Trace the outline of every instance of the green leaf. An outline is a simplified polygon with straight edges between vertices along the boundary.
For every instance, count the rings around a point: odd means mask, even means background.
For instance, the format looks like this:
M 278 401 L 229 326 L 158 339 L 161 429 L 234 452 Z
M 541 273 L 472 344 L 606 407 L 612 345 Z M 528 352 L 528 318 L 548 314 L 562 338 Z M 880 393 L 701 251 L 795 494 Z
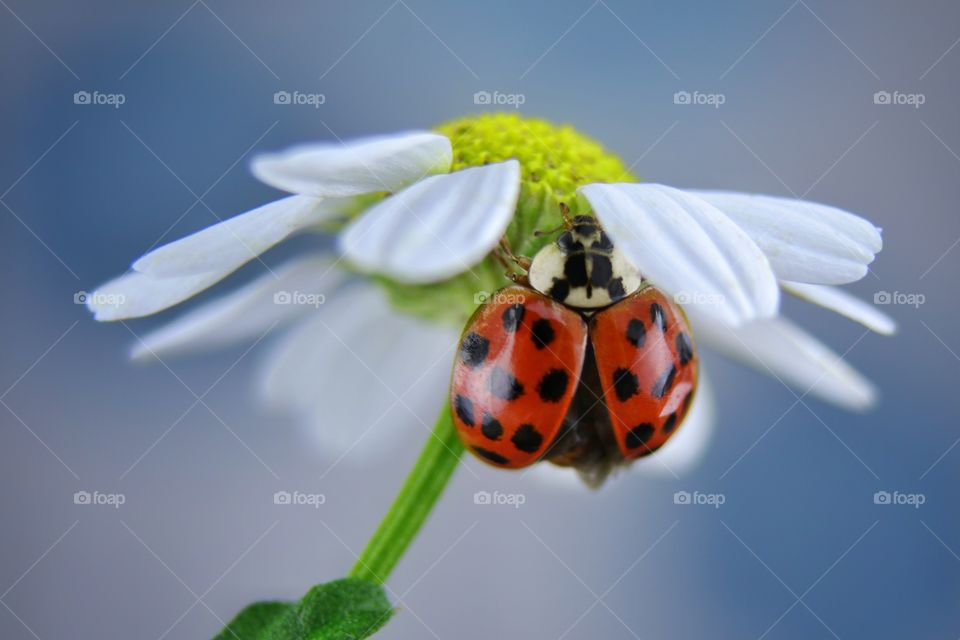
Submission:
M 249 606 L 239 613 L 214 640 L 359 640 L 369 637 L 383 626 L 394 612 L 381 586 L 363 579 L 345 578 L 313 587 L 299 602 L 260 602 Z

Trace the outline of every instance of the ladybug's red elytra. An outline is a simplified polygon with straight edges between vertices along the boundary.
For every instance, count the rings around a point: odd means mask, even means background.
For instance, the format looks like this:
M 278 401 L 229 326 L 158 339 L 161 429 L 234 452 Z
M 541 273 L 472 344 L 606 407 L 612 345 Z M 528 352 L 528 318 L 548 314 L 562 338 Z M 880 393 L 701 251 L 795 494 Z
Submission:
M 466 447 L 487 463 L 504 468 L 522 468 L 542 460 L 575 468 L 588 485 L 599 486 L 613 469 L 656 451 L 676 432 L 688 412 L 696 389 L 698 368 L 695 344 L 685 314 L 667 295 L 643 281 L 638 273 L 622 258 L 592 216 L 576 216 L 555 242 L 545 246 L 531 261 L 516 259 L 529 268 L 528 276 L 494 294 L 477 309 L 463 332 L 452 377 L 451 402 L 455 426 Z

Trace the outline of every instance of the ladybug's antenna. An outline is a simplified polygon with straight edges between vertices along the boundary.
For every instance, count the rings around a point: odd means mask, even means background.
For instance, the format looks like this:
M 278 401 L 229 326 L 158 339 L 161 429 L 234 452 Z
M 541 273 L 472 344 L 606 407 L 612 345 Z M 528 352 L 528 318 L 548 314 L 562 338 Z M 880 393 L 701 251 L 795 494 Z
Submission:
M 573 226 L 573 222 L 571 217 L 569 208 L 565 202 L 560 202 L 559 204 L 560 212 L 563 222 L 560 227 L 547 231 L 535 230 L 532 234 L 536 237 L 540 237 L 553 234 L 563 230 L 570 230 Z

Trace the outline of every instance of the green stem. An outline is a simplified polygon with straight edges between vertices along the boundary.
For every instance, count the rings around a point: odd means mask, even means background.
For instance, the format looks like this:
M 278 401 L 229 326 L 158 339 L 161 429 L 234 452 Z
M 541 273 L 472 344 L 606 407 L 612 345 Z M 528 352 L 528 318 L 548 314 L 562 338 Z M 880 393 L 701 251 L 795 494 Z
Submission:
M 450 408 L 448 403 L 443 408 L 431 435 L 393 504 L 352 569 L 349 576 L 384 583 L 428 517 L 456 467 L 463 451 L 463 445 L 453 425 Z

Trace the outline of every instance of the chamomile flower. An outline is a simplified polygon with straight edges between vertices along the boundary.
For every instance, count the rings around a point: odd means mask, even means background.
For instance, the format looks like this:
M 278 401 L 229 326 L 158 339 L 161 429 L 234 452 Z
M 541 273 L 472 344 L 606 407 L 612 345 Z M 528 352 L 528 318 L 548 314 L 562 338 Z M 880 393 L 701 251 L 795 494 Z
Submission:
M 620 160 L 572 129 L 514 115 L 490 114 L 453 121 L 432 132 L 415 131 L 342 142 L 312 143 L 254 158 L 251 172 L 263 182 L 291 194 L 149 252 L 132 263 L 132 271 L 102 285 L 88 303 L 97 320 L 108 321 L 151 315 L 195 296 L 294 234 L 314 231 L 338 235 L 336 252 L 303 256 L 267 272 L 248 285 L 197 308 L 144 337 L 132 350 L 138 360 L 257 339 L 269 330 L 285 330 L 268 355 L 261 387 L 269 401 L 304 418 L 331 454 L 383 443 L 405 423 L 432 423 L 446 396 L 459 330 L 483 297 L 509 283 L 493 254 L 504 238 L 516 255 L 531 256 L 556 238 L 543 233 L 562 226 L 561 202 L 575 215 L 593 214 L 630 265 L 687 310 L 699 344 L 749 364 L 805 392 L 850 409 L 867 409 L 876 398 L 872 385 L 827 346 L 779 314 L 782 291 L 831 310 L 883 334 L 894 332 L 893 320 L 836 286 L 862 279 L 882 244 L 880 230 L 863 218 L 831 206 L 779 197 L 684 189 L 635 181 Z M 658 454 L 682 463 L 702 448 L 711 422 L 711 395 L 703 383 L 682 431 Z

